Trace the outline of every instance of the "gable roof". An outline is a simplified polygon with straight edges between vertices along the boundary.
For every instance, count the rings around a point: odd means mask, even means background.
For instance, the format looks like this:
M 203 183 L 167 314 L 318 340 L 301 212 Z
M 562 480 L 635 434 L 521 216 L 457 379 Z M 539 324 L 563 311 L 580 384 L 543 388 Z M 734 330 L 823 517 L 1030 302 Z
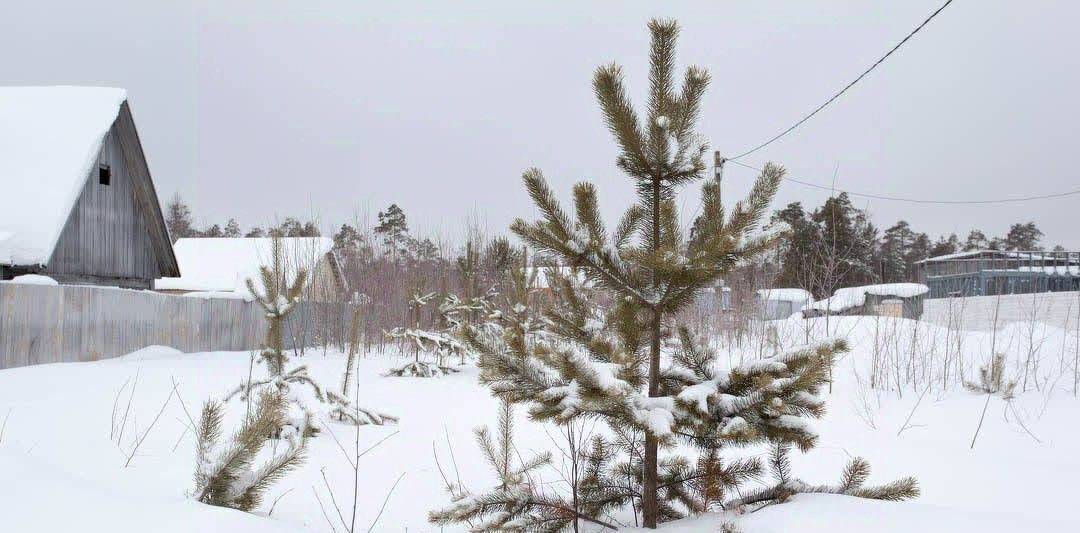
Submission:
M 51 254 L 69 215 L 81 192 L 100 151 L 103 140 L 117 117 L 127 95 L 123 89 L 90 87 L 0 87 L 0 157 L 3 161 L 2 186 L 0 197 L 0 264 L 44 264 Z
M 183 276 L 175 278 L 161 278 L 155 281 L 155 288 L 159 290 L 238 292 L 246 292 L 246 279 L 260 280 L 260 267 L 272 261 L 272 238 L 181 238 L 173 246 Z M 281 238 L 283 261 L 288 278 L 294 276 L 299 266 L 308 272 L 310 282 L 313 273 L 319 262 L 333 249 L 333 239 L 325 237 Z

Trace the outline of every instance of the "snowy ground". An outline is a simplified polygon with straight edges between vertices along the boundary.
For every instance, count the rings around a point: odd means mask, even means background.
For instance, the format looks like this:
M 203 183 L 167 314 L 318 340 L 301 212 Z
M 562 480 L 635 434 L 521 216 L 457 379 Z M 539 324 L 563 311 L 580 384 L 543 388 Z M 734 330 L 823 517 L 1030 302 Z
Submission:
M 908 335 L 936 345 L 944 343 L 931 327 L 891 318 L 884 327 L 897 333 L 895 361 L 889 357 L 880 321 L 833 318 L 832 327 L 852 340 L 855 350 L 838 364 L 827 417 L 815 424 L 822 438 L 819 448 L 794 460 L 796 474 L 809 482 L 833 481 L 848 458 L 860 454 L 875 467 L 871 482 L 915 474 L 924 493 L 915 503 L 892 504 L 821 495 L 797 497 L 793 502 L 736 519 L 743 532 L 822 531 L 1078 531 L 1080 527 L 1071 488 L 1080 471 L 1080 457 L 1075 452 L 1080 441 L 1080 401 L 1072 395 L 1071 336 L 1041 329 L 1039 380 L 1010 404 L 993 397 L 974 450 L 969 448 L 985 399 L 946 381 L 932 362 L 900 359 Z M 265 505 L 255 515 L 205 506 L 191 501 L 194 441 L 184 407 L 196 417 L 204 399 L 223 395 L 248 374 L 248 353 L 183 354 L 159 347 L 109 361 L 46 365 L 0 371 L 0 443 L 0 476 L 20 482 L 0 484 L 0 530 L 109 532 L 223 530 L 242 532 L 330 530 L 313 492 L 318 492 L 334 522 L 338 521 L 321 474 L 325 474 L 346 519 L 351 512 L 352 469 L 329 433 L 311 439 L 309 462 L 272 489 Z M 372 354 L 359 362 L 361 403 L 401 416 L 398 426 L 360 428 L 361 449 L 393 435 L 361 459 L 356 530 L 416 532 L 437 530 L 426 523 L 426 511 L 448 502 L 433 451 L 452 476 L 454 460 L 464 484 L 483 488 L 493 480 L 473 441 L 471 428 L 495 422 L 496 403 L 476 381 L 476 369 L 434 379 L 380 377 L 382 371 L 406 361 L 393 355 Z M 930 388 L 915 383 L 872 392 L 866 382 L 874 365 L 917 374 L 924 363 Z M 344 357 L 310 350 L 302 360 L 325 385 L 338 386 Z M 516 425 L 521 451 L 554 449 L 552 428 L 523 422 Z M 969 333 L 961 349 L 969 373 L 983 362 L 989 334 Z M 715 531 L 729 517 L 709 515 L 665 526 L 669 531 Z M 122 437 L 109 439 L 114 407 L 122 415 L 137 377 L 130 418 Z M 347 448 L 354 446 L 354 429 L 332 423 L 329 428 Z M 1031 346 L 1012 340 L 1008 346 L 1011 361 L 1030 353 Z M 781 323 L 782 338 L 795 336 L 802 322 Z M 161 410 L 175 382 L 183 405 L 174 398 Z M 146 436 L 126 468 L 131 450 L 145 432 Z M 1001 331 L 994 345 L 1000 349 L 1008 335 Z M 266 516 L 273 501 L 280 496 L 270 518 Z M 146 433 L 159 410 L 162 415 Z

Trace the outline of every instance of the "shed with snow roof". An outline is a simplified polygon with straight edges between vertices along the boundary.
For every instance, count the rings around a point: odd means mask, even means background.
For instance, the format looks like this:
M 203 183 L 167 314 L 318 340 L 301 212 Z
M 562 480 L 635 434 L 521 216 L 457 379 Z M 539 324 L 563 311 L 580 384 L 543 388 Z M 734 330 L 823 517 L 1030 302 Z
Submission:
M 0 177 L 0 278 L 7 279 L 26 274 L 44 274 L 64 284 L 106 285 L 133 288 L 150 288 L 155 278 L 180 274 L 145 157 L 124 89 L 91 87 L 1 87 L 0 92 L 0 160 L 4 161 Z
M 270 268 L 274 261 L 273 238 L 181 238 L 174 244 L 175 252 L 183 271 L 182 277 L 167 277 L 156 280 L 154 286 L 157 291 L 165 293 L 230 297 L 250 297 L 245 281 L 250 278 L 257 283 L 257 287 L 262 291 L 260 269 L 264 266 Z M 301 268 L 307 273 L 306 298 L 317 301 L 339 301 L 348 293 L 333 250 L 333 240 L 325 237 L 280 237 L 280 264 L 289 282 Z
M 800 288 L 773 288 L 757 290 L 754 295 L 755 306 L 763 320 L 776 320 L 785 319 L 798 312 L 813 301 L 813 297 L 810 292 Z
M 802 310 L 803 317 L 810 318 L 828 315 L 854 315 L 889 316 L 916 319 L 921 317 L 923 310 L 923 302 L 929 290 L 926 285 L 915 283 L 890 283 L 837 289 L 831 297 L 811 303 Z

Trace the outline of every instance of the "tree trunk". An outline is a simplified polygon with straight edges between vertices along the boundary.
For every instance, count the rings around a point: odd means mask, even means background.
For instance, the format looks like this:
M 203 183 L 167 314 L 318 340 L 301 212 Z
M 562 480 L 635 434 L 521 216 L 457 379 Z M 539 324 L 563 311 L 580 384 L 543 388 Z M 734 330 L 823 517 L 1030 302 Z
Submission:
M 642 514 L 644 527 L 655 529 L 657 525 L 658 506 L 657 501 L 657 475 L 658 441 L 651 433 L 646 431 L 643 469 Z
M 658 441 L 650 432 L 646 430 L 643 464 L 642 497 L 643 527 L 655 529 L 658 522 L 657 485 L 658 479 Z M 660 349 L 661 309 L 653 308 L 649 369 L 649 397 L 655 397 L 659 394 Z M 660 219 L 659 206 L 660 180 L 654 178 L 653 185 L 652 212 L 652 240 L 650 247 L 654 253 L 660 248 Z M 659 278 L 654 270 L 653 277 L 654 289 L 659 286 Z
M 658 468 L 658 439 L 646 430 L 643 466 L 642 511 L 644 528 L 657 528 L 658 508 L 657 500 Z M 649 379 L 649 397 L 655 397 L 659 394 L 660 353 L 660 338 L 661 312 L 657 309 L 654 313 L 651 336 Z

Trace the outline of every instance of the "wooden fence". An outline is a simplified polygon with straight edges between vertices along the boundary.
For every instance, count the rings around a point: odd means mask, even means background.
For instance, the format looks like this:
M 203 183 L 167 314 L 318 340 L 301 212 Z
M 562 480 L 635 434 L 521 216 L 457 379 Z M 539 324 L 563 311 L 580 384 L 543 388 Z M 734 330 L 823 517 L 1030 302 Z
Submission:
M 263 342 L 266 329 L 264 313 L 258 304 L 238 299 L 189 297 L 113 288 L 85 286 L 46 286 L 0 283 L 0 369 L 47 363 L 89 361 L 115 357 L 152 345 L 170 346 L 185 352 L 246 350 L 258 348 Z M 347 305 L 334 303 L 301 302 L 289 318 L 284 329 L 287 347 L 322 344 L 343 345 L 349 320 Z

